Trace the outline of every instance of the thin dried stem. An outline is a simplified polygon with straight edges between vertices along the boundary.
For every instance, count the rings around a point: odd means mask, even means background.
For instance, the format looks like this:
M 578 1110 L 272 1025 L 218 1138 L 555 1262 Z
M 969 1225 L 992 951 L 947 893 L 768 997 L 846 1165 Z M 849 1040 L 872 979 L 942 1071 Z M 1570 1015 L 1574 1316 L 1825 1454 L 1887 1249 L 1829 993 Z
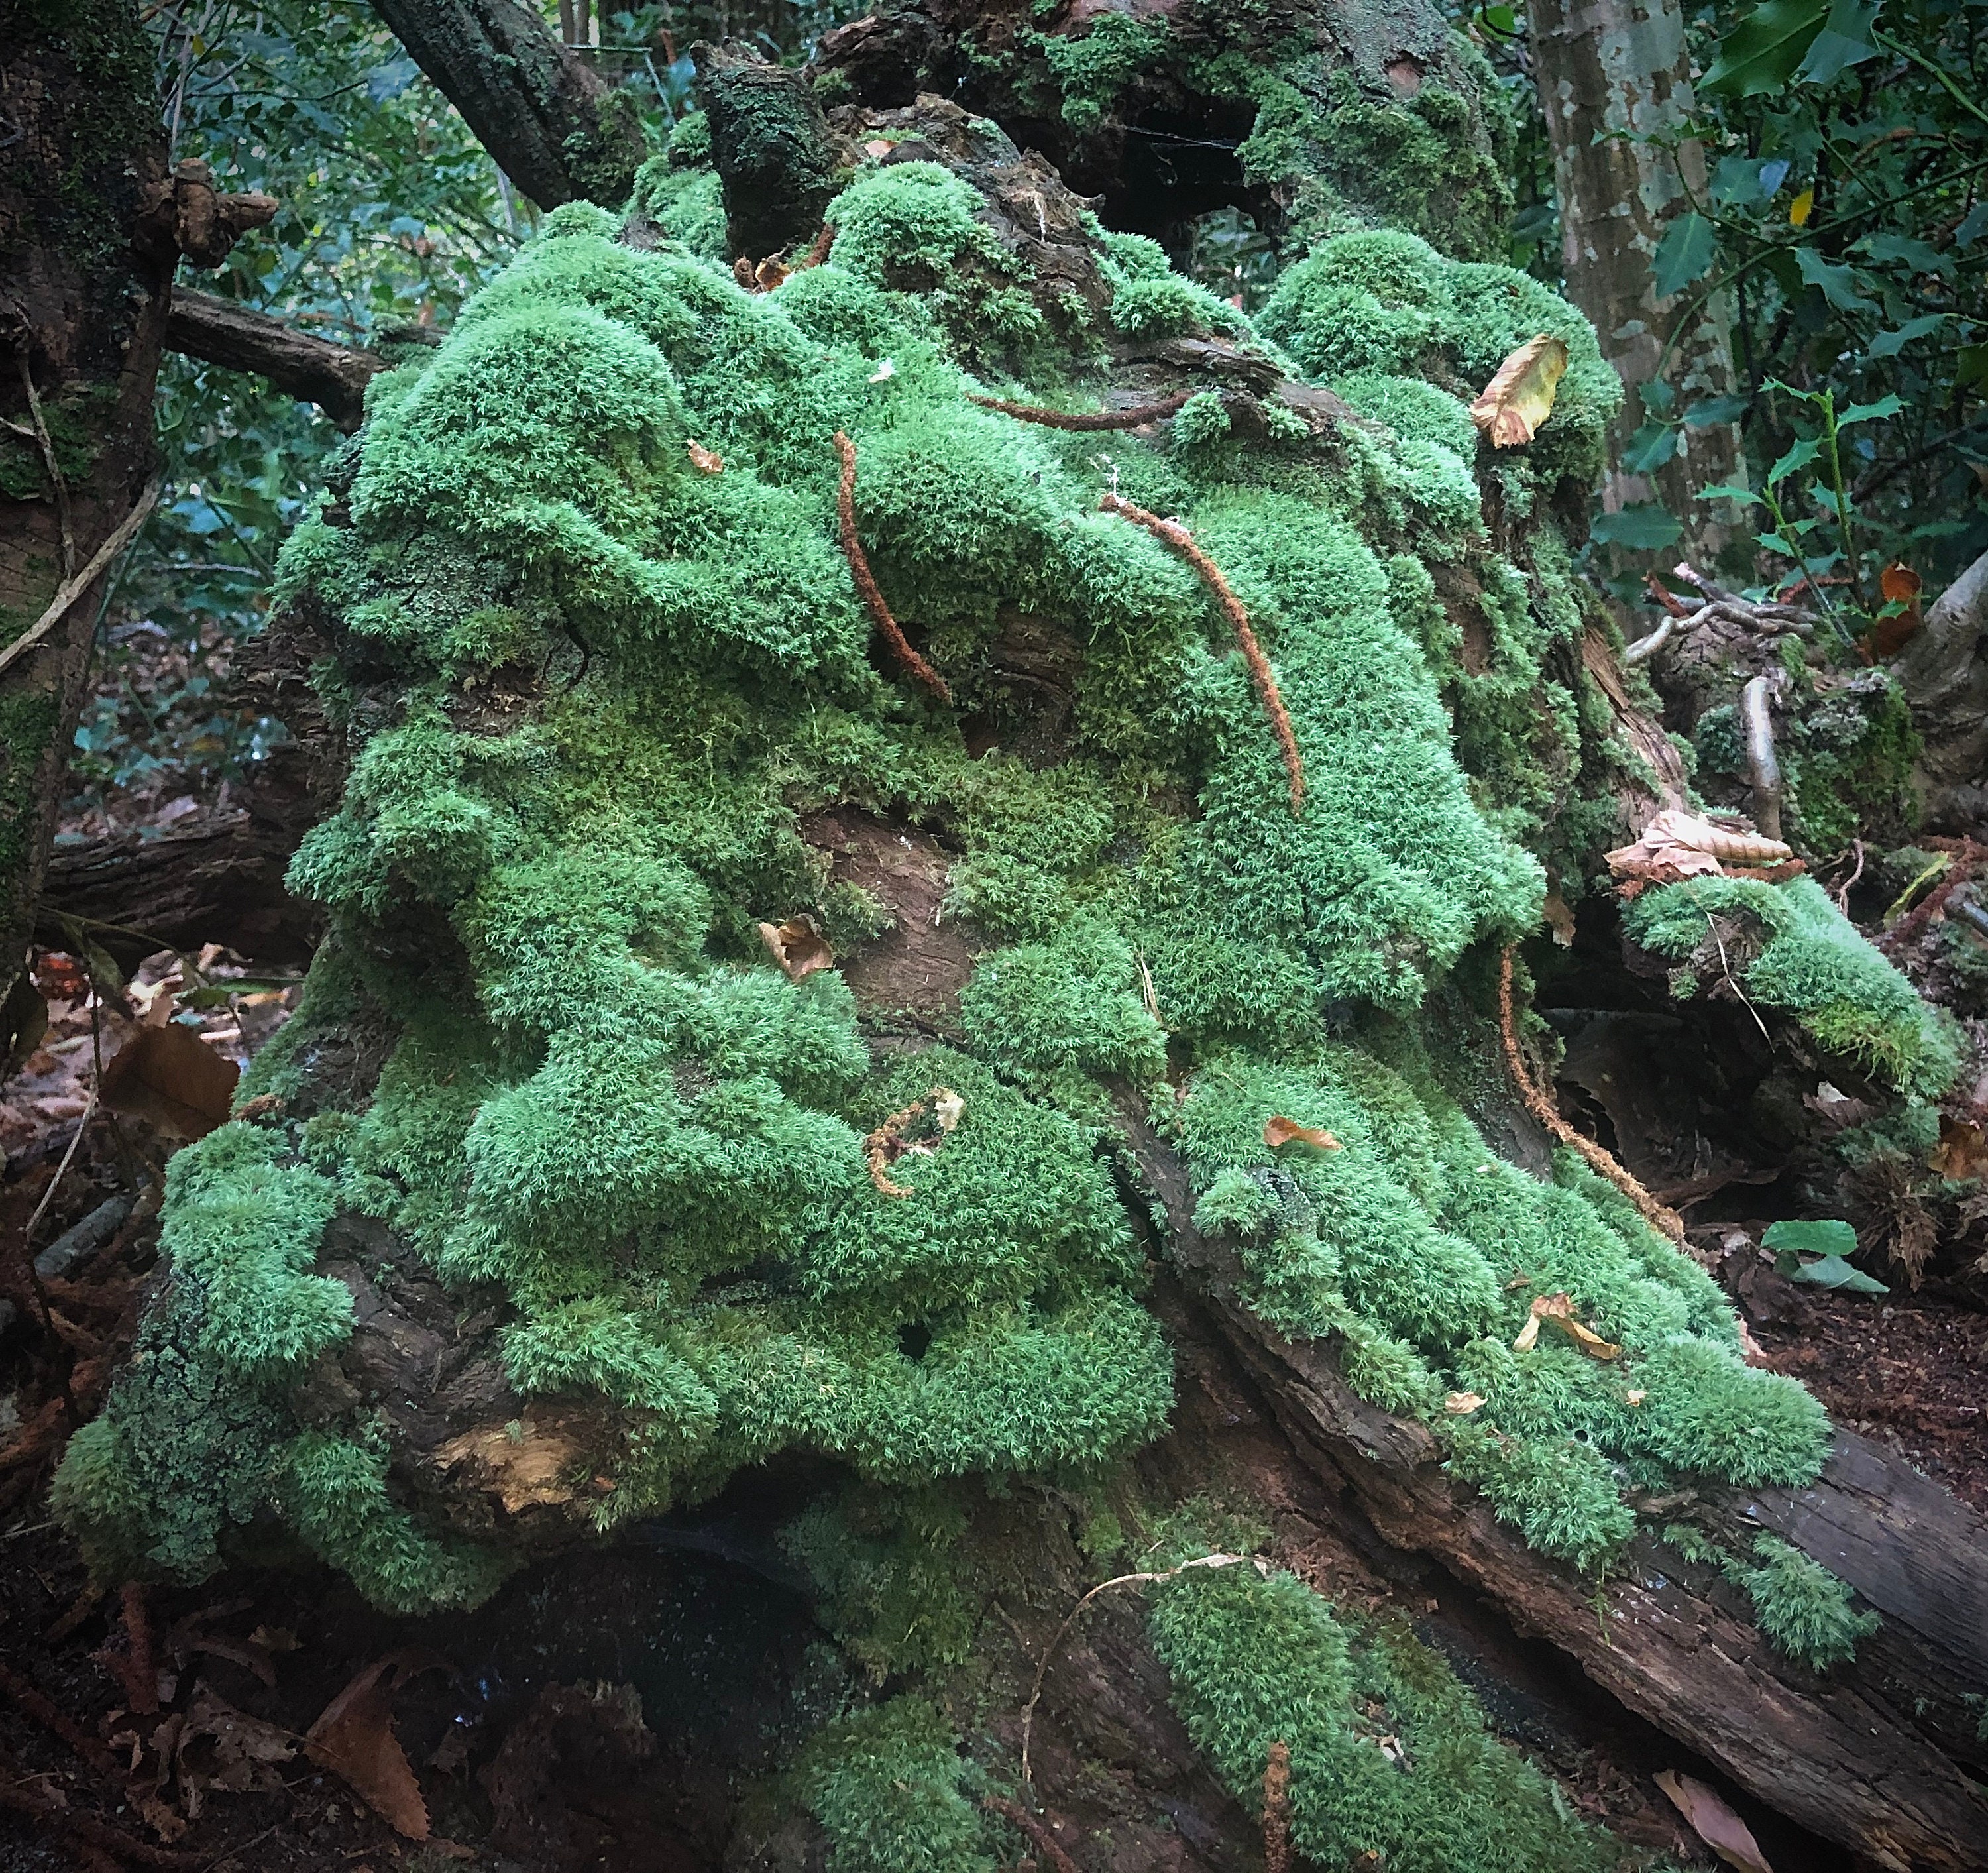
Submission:
M 1501 955 L 1499 977 L 1499 1016 L 1502 1038 L 1508 1070 L 1526 1110 L 1551 1135 L 1574 1151 L 1625 1195 L 1653 1227 L 1675 1242 L 1684 1240 L 1683 1224 L 1676 1213 L 1660 1202 L 1601 1145 L 1577 1131 L 1560 1115 L 1550 1097 L 1534 1081 L 1523 1056 L 1516 1033 L 1513 1002 L 1513 947 L 1508 946 Z
M 855 445 L 846 433 L 838 430 L 833 438 L 841 462 L 838 504 L 841 544 L 854 582 L 881 632 L 903 668 L 943 701 L 950 703 L 952 693 L 945 681 L 906 638 L 881 593 L 856 530 L 854 500 L 857 459 Z
M 76 562 L 70 497 L 34 380 L 28 350 L 25 347 L 19 354 L 20 374 L 32 424 L 34 434 L 53 487 L 57 508 L 61 546 L 63 579 L 66 583 L 73 577 Z
M 1102 499 L 1101 506 L 1144 528 L 1185 560 L 1202 578 L 1229 620 L 1251 673 L 1253 681 L 1279 741 L 1290 779 L 1291 807 L 1294 815 L 1301 813 L 1306 791 L 1302 760 L 1291 724 L 1269 663 L 1253 632 L 1246 611 L 1212 561 L 1195 545 L 1186 527 L 1177 521 L 1165 519 L 1111 492 Z
M 1232 1566 L 1250 1562 L 1252 1557 L 1217 1554 L 1193 1559 L 1159 1572 L 1134 1572 L 1109 1579 L 1085 1593 L 1063 1621 L 1040 1658 L 1030 1697 L 1024 1711 L 1021 1759 L 1022 1778 L 1025 1789 L 1032 1788 L 1030 1752 L 1033 1718 L 1041 1696 L 1047 1669 L 1076 1620 L 1092 1602 L 1105 1592 L 1125 1585 L 1162 1583 L 1191 1570 Z
M 968 401 L 1021 421 L 1066 431 L 1088 432 L 1131 429 L 1170 417 L 1179 411 L 1194 393 L 1183 392 L 1149 404 L 1094 412 L 1071 412 L 1013 402 L 996 397 L 969 394 Z
M 1055 1837 L 1046 1822 L 1019 1804 L 992 1794 L 982 1797 L 981 1806 L 1007 1820 L 1024 1834 L 1047 1860 L 1054 1873 L 1082 1873 L 1074 1861 Z
M 1263 1783 L 1264 1803 L 1263 1826 L 1266 1873 L 1290 1873 L 1291 1861 L 1289 1788 L 1290 1777 L 1289 1746 L 1281 1739 L 1271 1743 Z

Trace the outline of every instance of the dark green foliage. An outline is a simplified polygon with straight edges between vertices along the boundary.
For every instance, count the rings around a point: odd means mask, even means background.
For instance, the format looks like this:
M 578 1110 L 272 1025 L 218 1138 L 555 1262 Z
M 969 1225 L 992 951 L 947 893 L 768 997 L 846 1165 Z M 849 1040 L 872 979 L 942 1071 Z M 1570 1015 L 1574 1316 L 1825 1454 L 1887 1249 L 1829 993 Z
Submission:
M 1877 1630 L 1880 1622 L 1875 1614 L 1856 1612 L 1852 1608 L 1851 1589 L 1817 1561 L 1774 1537 L 1763 1535 L 1755 1539 L 1754 1552 L 1759 1566 L 1740 1569 L 1737 1577 L 1751 1597 L 1760 1628 L 1780 1651 L 1819 1672 L 1853 1657 L 1858 1641 Z
M 819 1821 L 828 1840 L 827 1873 L 992 1873 L 997 1863 L 987 1848 L 982 1817 L 960 1786 L 972 1766 L 960 1756 L 958 1736 L 928 1701 L 903 1696 L 826 1726 L 807 1746 L 791 1777 L 801 1800 Z

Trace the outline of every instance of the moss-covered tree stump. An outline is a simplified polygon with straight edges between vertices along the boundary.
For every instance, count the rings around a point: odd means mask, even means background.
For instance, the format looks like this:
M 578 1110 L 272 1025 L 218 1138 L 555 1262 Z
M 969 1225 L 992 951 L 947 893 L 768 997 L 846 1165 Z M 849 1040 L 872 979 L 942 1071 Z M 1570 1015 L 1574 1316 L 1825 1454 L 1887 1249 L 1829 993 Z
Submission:
M 1929 1488 L 1947 1574 L 1929 1586 L 1912 1550 L 1829 1572 L 1869 1523 L 1809 1395 L 1746 1362 L 1723 1294 L 1625 1196 L 1517 1117 L 1498 1050 L 1496 963 L 1665 784 L 1620 729 L 1628 699 L 1570 560 L 1617 387 L 1578 315 L 1527 277 L 1350 221 L 1289 271 L 1253 322 L 1093 216 L 992 123 L 932 100 L 895 110 L 830 109 L 826 235 L 739 282 L 699 118 L 643 172 L 628 217 L 569 205 L 428 357 L 375 381 L 366 426 L 284 561 L 291 628 L 323 639 L 322 697 L 353 758 L 342 808 L 306 839 L 292 877 L 331 918 L 303 1007 L 243 1086 L 239 1117 L 174 1161 L 164 1241 L 171 1266 L 107 1412 L 72 1443 L 56 1502 L 102 1574 L 196 1576 L 280 1534 L 398 1610 L 475 1604 L 537 1556 L 721 1510 L 745 1477 L 776 1478 L 785 1547 L 854 1675 L 735 1845 L 735 1865 L 990 1869 L 1022 1846 L 1000 1806 L 1047 1795 L 1126 1868 L 1246 1865 L 1270 1744 L 1289 1746 L 1292 1838 L 1313 1862 L 1443 1868 L 1614 1866 L 1623 1852 L 1496 1736 L 1437 1654 L 1301 1579 L 1266 1525 L 1299 1500 L 1427 1551 L 1807 1826 L 1903 1863 L 1980 1865 L 1981 1810 L 1966 1782 L 1983 1571 L 1979 1532 Z M 1809 887 L 1760 886 L 1756 999 L 1920 1093 L 1949 1059 L 1932 1019 Z M 1022 1704 L 1076 1585 L 1234 1554 L 1153 1584 L 1148 1633 L 1118 1615 L 1114 1666 L 1050 1674 L 1032 1788 L 1019 1783 Z M 1464 406 L 1510 350 L 1546 331 L 1570 354 L 1554 413 L 1530 448 L 1482 454 Z M 1205 1403 L 1224 1385 L 1256 1400 L 1249 1464 Z M 1527 1322 L 1557 1293 L 1611 1356 Z M 1681 943 L 1674 886 L 1638 906 L 1648 943 Z

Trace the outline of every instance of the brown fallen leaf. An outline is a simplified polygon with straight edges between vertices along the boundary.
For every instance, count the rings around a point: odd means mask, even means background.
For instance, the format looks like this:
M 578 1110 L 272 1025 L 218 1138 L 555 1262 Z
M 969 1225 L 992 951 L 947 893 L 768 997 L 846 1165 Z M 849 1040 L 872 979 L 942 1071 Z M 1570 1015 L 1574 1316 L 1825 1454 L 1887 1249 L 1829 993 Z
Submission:
M 1695 1779 L 1675 1770 L 1658 1771 L 1652 1779 L 1698 1835 L 1722 1860 L 1746 1873 L 1772 1873 L 1772 1869 L 1746 1824 L 1715 1790 Z
M 1611 1361 L 1618 1356 L 1621 1348 L 1602 1339 L 1575 1317 L 1574 1304 L 1567 1293 L 1560 1293 L 1536 1297 L 1531 1303 L 1529 1317 L 1513 1344 L 1515 1351 L 1526 1351 L 1537 1343 L 1542 1322 L 1550 1323 L 1574 1341 L 1585 1353 L 1598 1360 Z
M 786 921 L 777 926 L 762 921 L 757 925 L 760 937 L 777 965 L 793 981 L 799 982 L 816 971 L 831 965 L 834 961 L 833 951 L 810 918 L 803 915 Z
M 964 1112 L 964 1099 L 950 1087 L 936 1087 L 928 1095 L 892 1115 L 865 1138 L 865 1157 L 872 1183 L 882 1195 L 908 1198 L 913 1192 L 896 1183 L 890 1175 L 890 1168 L 901 1155 L 929 1155 L 956 1128 Z
M 1634 844 L 1607 853 L 1606 859 L 1614 874 L 1654 882 L 1671 882 L 1689 877 L 1722 875 L 1727 864 L 1751 867 L 1776 864 L 1792 858 L 1792 849 L 1780 841 L 1723 827 L 1675 808 L 1655 813 Z
M 686 444 L 687 452 L 692 465 L 704 474 L 715 475 L 722 472 L 725 465 L 722 455 L 695 441 L 688 441 Z
M 1454 1415 L 1469 1415 L 1480 1409 L 1486 1401 L 1483 1396 L 1471 1391 L 1452 1391 L 1445 1398 L 1445 1412 Z
M 164 1131 L 189 1141 L 204 1136 L 228 1120 L 239 1071 L 236 1066 L 182 1025 L 169 1021 L 161 1026 L 140 1027 L 103 1069 L 101 1102 L 113 1111 L 144 1117 Z
M 306 1752 L 313 1761 L 336 1773 L 405 1838 L 424 1841 L 430 1834 L 429 1816 L 417 1780 L 392 1726 L 390 1692 L 418 1672 L 444 1664 L 434 1654 L 411 1649 L 388 1655 L 363 1668 L 329 1703 L 305 1736 Z
M 1557 890 L 1548 891 L 1543 902 L 1543 915 L 1553 934 L 1556 945 L 1564 948 L 1571 947 L 1575 939 L 1576 925 L 1573 912 Z
M 1342 1148 L 1341 1144 L 1330 1131 L 1305 1125 L 1283 1116 L 1273 1116 L 1266 1121 L 1262 1131 L 1265 1144 L 1274 1151 L 1294 1143 L 1320 1151 L 1335 1151 Z
M 1988 1174 L 1988 1143 L 1980 1124 L 1942 1114 L 1939 1141 L 1929 1158 L 1930 1167 L 1942 1178 L 1957 1182 L 1980 1178 Z
M 1496 448 L 1511 448 L 1529 443 L 1553 410 L 1557 386 L 1567 367 L 1569 356 L 1564 342 L 1550 334 L 1539 334 L 1510 353 L 1469 411 L 1472 421 Z
M 1871 652 L 1874 661 L 1886 661 L 1896 656 L 1923 627 L 1921 597 L 1923 583 L 1918 573 L 1901 563 L 1895 562 L 1883 569 L 1880 575 L 1880 592 L 1887 605 L 1898 603 L 1904 609 L 1877 621 L 1871 634 Z
M 754 271 L 754 281 L 759 289 L 763 292 L 774 290 L 789 276 L 792 270 L 776 257 L 769 257 L 759 262 Z

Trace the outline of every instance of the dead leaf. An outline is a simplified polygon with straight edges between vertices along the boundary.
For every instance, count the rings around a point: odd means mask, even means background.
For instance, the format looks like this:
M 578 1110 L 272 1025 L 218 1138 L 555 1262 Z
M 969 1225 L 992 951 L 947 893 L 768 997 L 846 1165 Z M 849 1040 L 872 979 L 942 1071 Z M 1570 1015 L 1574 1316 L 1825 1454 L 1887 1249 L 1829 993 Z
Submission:
M 1871 651 L 1875 661 L 1886 661 L 1896 656 L 1923 627 L 1921 597 L 1923 583 L 1919 575 L 1901 563 L 1895 562 L 1884 568 L 1880 575 L 1881 594 L 1887 604 L 1902 603 L 1903 610 L 1876 621 L 1871 634 Z
M 1540 1333 L 1540 1317 L 1536 1307 L 1513 1342 L 1513 1351 L 1526 1351 L 1537 1344 Z
M 169 1021 L 157 1027 L 141 1027 L 103 1070 L 101 1102 L 113 1111 L 145 1118 L 161 1130 L 190 1141 L 204 1136 L 228 1120 L 239 1072 L 236 1066 L 182 1025 Z
M 889 1175 L 890 1166 L 904 1155 L 930 1155 L 958 1125 L 964 1111 L 964 1099 L 950 1087 L 935 1087 L 930 1094 L 892 1115 L 865 1138 L 865 1155 L 872 1183 L 882 1195 L 908 1198 L 913 1192 L 894 1182 Z
M 694 440 L 686 442 L 688 455 L 694 467 L 704 474 L 715 475 L 723 472 L 724 463 L 722 455 Z
M 799 982 L 816 971 L 832 965 L 834 953 L 810 918 L 803 915 L 776 926 L 763 921 L 757 925 L 760 936 L 776 963 L 793 981 Z
M 306 1735 L 306 1751 L 312 1760 L 335 1773 L 404 1838 L 424 1841 L 430 1834 L 429 1817 L 415 1777 L 392 1728 L 390 1692 L 416 1673 L 444 1662 L 431 1653 L 411 1650 L 390 1654 L 363 1668 L 330 1702 Z
M 1550 334 L 1539 334 L 1510 353 L 1469 411 L 1472 421 L 1496 448 L 1511 448 L 1530 443 L 1552 411 L 1558 384 L 1566 369 L 1569 355 L 1564 342 Z
M 1630 1389 L 1625 1393 L 1625 1402 L 1632 1407 L 1641 1405 L 1647 1398 L 1647 1391 L 1643 1389 Z
M 204 1684 L 198 1685 L 174 1749 L 174 1770 L 183 1786 L 195 1777 L 206 1785 L 235 1793 L 278 1787 L 282 1779 L 275 1767 L 294 1759 L 299 1741 L 291 1733 L 244 1712 L 215 1696 Z
M 1445 1395 L 1445 1408 L 1449 1414 L 1458 1415 L 1469 1415 L 1481 1408 L 1486 1401 L 1483 1396 L 1471 1391 L 1453 1391 Z
M 1605 854 L 1612 873 L 1652 882 L 1672 882 L 1688 877 L 1722 875 L 1727 863 L 1745 866 L 1773 865 L 1793 857 L 1791 848 L 1780 841 L 1720 827 L 1677 809 L 1666 809 L 1653 816 L 1635 843 Z
M 1566 1293 L 1537 1297 L 1531 1303 L 1532 1325 L 1543 1320 L 1560 1330 L 1591 1357 L 1602 1361 L 1612 1361 L 1620 1354 L 1621 1347 L 1606 1341 L 1578 1320 L 1574 1303 Z
M 894 145 L 890 140 L 877 137 L 866 142 L 864 146 L 865 154 L 874 160 L 881 160 L 890 154 Z
M 1543 915 L 1553 934 L 1555 944 L 1562 948 L 1570 948 L 1574 942 L 1576 927 L 1574 915 L 1558 890 L 1548 891 L 1543 901 Z
M 1980 1125 L 1942 1114 L 1940 1121 L 1939 1141 L 1929 1158 L 1930 1167 L 1940 1177 L 1957 1182 L 1988 1175 L 1988 1144 Z
M 1658 1770 L 1652 1779 L 1698 1835 L 1722 1860 L 1746 1873 L 1772 1873 L 1772 1870 L 1746 1824 L 1713 1790 L 1695 1779 L 1675 1770 Z
M 777 258 L 770 256 L 759 262 L 754 270 L 754 281 L 762 292 L 774 290 L 789 276 L 792 270 Z
M 1283 1116 L 1274 1116 L 1266 1121 L 1263 1132 L 1265 1145 L 1276 1151 L 1294 1142 L 1320 1151 L 1335 1151 L 1342 1148 L 1341 1143 L 1328 1130 L 1305 1125 Z

